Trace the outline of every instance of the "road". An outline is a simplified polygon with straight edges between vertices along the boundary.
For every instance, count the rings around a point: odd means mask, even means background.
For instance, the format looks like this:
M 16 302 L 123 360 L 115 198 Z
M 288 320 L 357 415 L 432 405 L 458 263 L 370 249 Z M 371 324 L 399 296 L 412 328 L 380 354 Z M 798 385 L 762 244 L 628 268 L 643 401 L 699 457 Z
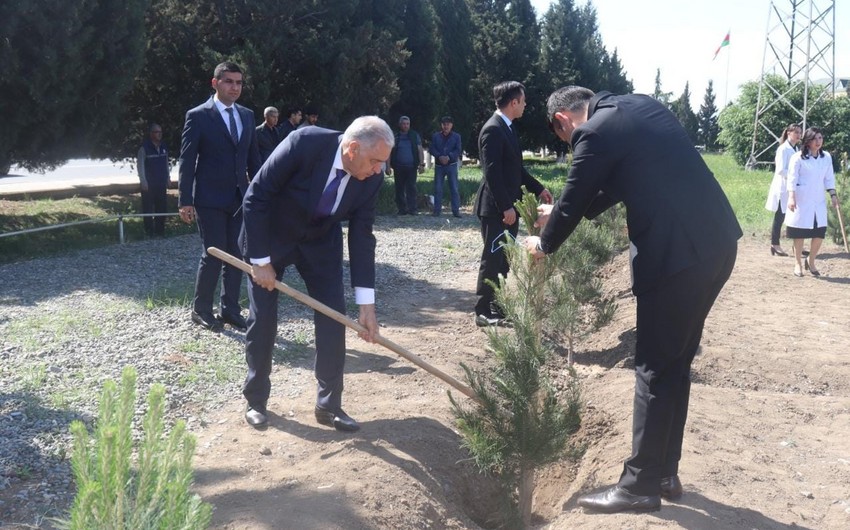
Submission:
M 135 168 L 127 162 L 117 163 L 108 160 L 88 159 L 71 159 L 63 166 L 43 174 L 31 173 L 24 169 L 13 165 L 9 175 L 0 177 L 0 198 L 12 199 L 44 197 L 62 198 L 74 195 L 81 196 L 102 193 L 117 193 L 138 191 L 138 179 Z M 172 170 L 172 181 L 176 183 L 177 177 L 176 165 Z

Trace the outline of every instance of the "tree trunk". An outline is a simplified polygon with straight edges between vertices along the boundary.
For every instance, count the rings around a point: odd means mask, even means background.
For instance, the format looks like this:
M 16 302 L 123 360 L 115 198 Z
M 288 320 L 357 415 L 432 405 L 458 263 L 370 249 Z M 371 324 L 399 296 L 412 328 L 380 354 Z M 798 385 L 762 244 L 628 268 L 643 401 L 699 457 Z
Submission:
M 520 475 L 518 492 L 519 502 L 519 510 L 522 520 L 523 528 L 531 528 L 532 506 L 534 486 L 534 467 L 529 464 L 522 464 L 520 470 Z

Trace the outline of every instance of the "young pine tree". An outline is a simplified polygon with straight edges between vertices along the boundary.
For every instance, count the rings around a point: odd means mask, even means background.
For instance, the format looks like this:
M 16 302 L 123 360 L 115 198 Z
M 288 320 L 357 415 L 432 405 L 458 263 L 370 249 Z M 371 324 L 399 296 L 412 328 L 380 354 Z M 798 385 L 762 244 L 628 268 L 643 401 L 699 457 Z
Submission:
M 114 381 L 105 382 L 99 410 L 98 425 L 93 439 L 82 422 L 76 421 L 70 426 L 73 437 L 72 467 L 78 491 L 68 519 L 57 521 L 58 527 L 73 530 L 99 529 L 104 530 L 190 530 L 207 528 L 211 519 L 212 507 L 190 491 L 192 476 L 191 462 L 195 448 L 195 438 L 187 433 L 185 423 L 179 420 L 167 435 L 163 423 L 165 389 L 161 384 L 153 385 L 148 396 L 148 409 L 143 420 L 143 435 L 135 460 L 133 453 L 132 422 L 135 406 L 136 372 L 131 366 L 123 370 L 120 390 Z
M 580 393 L 574 370 L 568 365 L 569 382 L 564 393 L 558 397 L 543 367 L 553 354 L 553 348 L 547 338 L 552 330 L 559 330 L 572 339 L 580 329 L 587 329 L 587 305 L 596 301 L 586 293 L 593 293 L 600 299 L 598 285 L 587 288 L 601 255 L 611 255 L 611 240 L 601 242 L 588 230 L 587 236 L 541 261 L 534 261 L 524 248 L 515 244 L 504 247 L 511 265 L 512 283 L 508 286 L 503 277 L 497 287 L 497 299 L 512 323 L 512 329 L 489 328 L 487 341 L 496 358 L 493 366 L 481 371 L 474 371 L 462 364 L 467 380 L 481 401 L 472 409 L 465 409 L 452 399 L 453 409 L 466 446 L 480 470 L 497 474 L 509 499 L 504 505 L 503 526 L 509 528 L 528 528 L 531 522 L 535 472 L 541 466 L 557 459 L 566 453 L 578 454 L 578 450 L 570 446 L 570 438 L 580 427 Z M 534 233 L 533 223 L 537 216 L 537 200 L 527 192 L 517 206 L 526 227 Z M 603 303 L 613 315 L 613 304 Z

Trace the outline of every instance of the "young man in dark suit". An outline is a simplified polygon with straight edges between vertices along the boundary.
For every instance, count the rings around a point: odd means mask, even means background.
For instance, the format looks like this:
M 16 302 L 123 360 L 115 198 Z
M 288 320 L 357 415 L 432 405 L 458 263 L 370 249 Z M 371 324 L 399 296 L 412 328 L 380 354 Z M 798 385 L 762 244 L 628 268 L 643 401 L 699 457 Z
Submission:
M 572 146 L 573 159 L 563 193 L 555 205 L 542 207 L 538 225 L 545 226 L 540 237 L 529 237 L 524 244 L 537 259 L 555 251 L 568 238 L 583 217 L 592 218 L 617 203 L 624 202 L 632 254 L 633 292 L 637 298 L 636 380 L 633 417 L 632 455 L 626 462 L 618 484 L 599 493 L 579 497 L 578 504 L 590 510 L 609 513 L 624 511 L 653 511 L 660 508 L 661 498 L 676 499 L 684 493 L 678 472 L 689 399 L 691 364 L 698 350 L 705 319 L 734 266 L 738 240 L 743 234 L 728 200 L 676 117 L 663 105 L 649 96 L 635 94 L 618 96 L 605 92 L 595 94 L 586 88 L 572 86 L 556 90 L 548 100 L 548 115 L 553 133 Z
M 479 152 L 483 176 L 475 201 L 474 210 L 481 223 L 481 232 L 484 245 L 481 258 L 476 292 L 478 299 L 475 308 L 475 323 L 480 327 L 498 325 L 505 317 L 495 301 L 494 290 L 489 281 L 498 282 L 499 275 L 507 276 L 509 265 L 504 252 L 500 246 L 506 229 L 514 238 L 518 231 L 519 218 L 514 206 L 515 201 L 522 197 L 522 185 L 546 203 L 551 203 L 553 195 L 523 167 L 522 151 L 516 133 L 512 127 L 514 121 L 522 116 L 526 104 L 523 84 L 515 81 L 507 81 L 497 85 L 492 89 L 497 110 L 481 129 L 479 136 Z
M 384 121 L 374 116 L 357 118 L 343 134 L 316 126 L 300 129 L 290 134 L 272 154 L 250 185 L 243 203 L 245 226 L 241 242 L 246 260 L 252 264 L 253 283 L 249 290 L 250 307 L 246 348 L 248 374 L 242 391 L 248 404 L 245 420 L 254 427 L 266 424 L 273 350 L 277 328 L 278 291 L 273 287 L 288 266 L 293 265 L 304 280 L 310 296 L 342 313 L 346 312 L 343 285 L 342 221 L 347 221 L 350 274 L 360 312 L 358 321 L 369 331 L 360 337 L 373 343 L 379 332 L 374 303 L 375 265 L 375 239 L 373 232 L 376 200 L 383 181 L 382 166 L 389 159 L 394 140 L 392 131 Z M 356 431 L 360 426 L 341 409 L 345 352 L 345 326 L 317 312 L 314 317 L 316 344 L 315 374 L 318 381 L 318 393 L 315 410 L 316 421 L 343 431 Z
M 242 91 L 243 75 L 238 65 L 226 61 L 216 66 L 211 83 L 215 93 L 207 102 L 187 112 L 182 137 L 179 176 L 179 211 L 181 219 L 187 223 L 197 220 L 203 246 L 196 282 L 191 317 L 196 324 L 213 331 L 221 331 L 223 322 L 241 330 L 247 329 L 239 304 L 242 274 L 239 269 L 223 264 L 219 259 L 207 254 L 206 249 L 213 246 L 239 257 L 238 236 L 242 226 L 241 203 L 250 179 L 261 166 L 252 111 L 235 103 Z M 221 295 L 221 313 L 217 319 L 213 312 L 213 298 L 220 273 L 223 277 Z

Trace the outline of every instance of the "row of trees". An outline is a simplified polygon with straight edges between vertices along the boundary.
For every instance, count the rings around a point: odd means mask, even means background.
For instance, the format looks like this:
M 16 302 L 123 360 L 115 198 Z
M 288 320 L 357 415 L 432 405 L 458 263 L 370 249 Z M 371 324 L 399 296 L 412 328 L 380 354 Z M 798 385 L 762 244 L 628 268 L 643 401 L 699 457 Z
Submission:
M 570 0 L 557 0 L 539 20 L 528 0 L 218 0 L 10 0 L 0 4 L 0 60 L 6 69 L 0 84 L 7 96 L 0 103 L 5 125 L 0 132 L 0 171 L 12 161 L 31 169 L 49 168 L 72 156 L 130 157 L 138 148 L 147 124 L 153 120 L 163 125 L 166 141 L 175 153 L 186 110 L 209 98 L 212 69 L 221 60 L 232 60 L 244 66 L 247 82 L 241 102 L 259 113 L 266 106 L 318 106 L 322 125 L 341 127 L 360 114 L 379 114 L 393 123 L 404 113 L 422 133 L 437 129 L 439 115 L 451 114 L 469 152 L 476 152 L 476 133 L 493 109 L 491 89 L 499 81 L 513 79 L 526 84 L 529 104 L 522 124 L 526 145 L 540 147 L 551 140 L 545 125 L 545 98 L 552 89 L 570 83 L 622 93 L 633 91 L 615 51 L 609 52 L 601 41 L 594 6 Z
M 4 125 L 0 130 L 0 175 L 14 162 L 30 169 L 48 169 L 74 156 L 124 158 L 134 155 L 150 121 L 162 124 L 171 152 L 176 154 L 185 111 L 209 98 L 212 68 L 223 60 L 234 60 L 245 67 L 247 83 L 240 103 L 255 109 L 258 121 L 263 107 L 318 106 L 323 126 L 342 127 L 359 114 L 378 114 L 394 124 L 402 113 L 412 118 L 414 128 L 425 134 L 437 129 L 439 115 L 452 114 L 468 154 L 477 155 L 477 132 L 493 110 L 491 87 L 501 80 L 514 79 L 526 84 L 528 107 L 519 125 L 525 147 L 555 146 L 545 124 L 545 97 L 556 88 L 570 83 L 621 94 L 633 91 L 615 49 L 609 52 L 602 42 L 593 3 L 558 0 L 539 18 L 528 0 L 207 0 L 10 0 L 0 3 L 0 63 L 6 68 L 0 86 L 5 96 L 0 102 Z M 689 85 L 678 98 L 661 89 L 661 72 L 657 70 L 654 97 L 666 103 L 678 117 L 695 143 L 711 150 L 723 145 L 742 163 L 749 157 L 758 82 L 745 84 L 740 99 L 719 114 L 711 81 L 698 112 L 691 110 Z M 837 124 L 846 123 L 848 98 L 828 99 L 807 120 L 827 128 L 827 147 L 838 152 L 849 150 L 850 141 Z M 800 121 L 778 104 L 772 108 L 777 122 Z

